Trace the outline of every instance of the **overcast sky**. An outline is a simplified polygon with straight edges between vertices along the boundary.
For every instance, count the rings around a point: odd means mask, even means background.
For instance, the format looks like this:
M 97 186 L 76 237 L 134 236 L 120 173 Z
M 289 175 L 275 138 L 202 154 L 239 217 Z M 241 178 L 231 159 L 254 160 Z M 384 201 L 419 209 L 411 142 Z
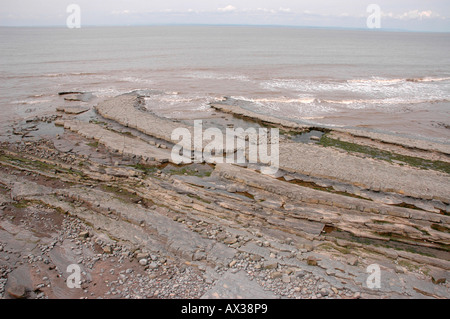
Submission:
M 316 0 L 312 1 L 300 0 L 198 0 L 194 1 L 174 0 L 154 1 L 150 0 L 0 0 L 0 26 L 66 26 L 66 20 L 69 15 L 66 11 L 69 4 L 77 4 L 81 9 L 81 26 L 98 25 L 143 25 L 166 24 L 226 24 L 261 25 L 282 25 L 328 27 L 367 28 L 366 22 L 369 15 L 366 10 L 369 4 L 377 4 L 381 9 L 381 29 L 399 29 L 417 31 L 441 31 L 450 32 L 450 0 Z

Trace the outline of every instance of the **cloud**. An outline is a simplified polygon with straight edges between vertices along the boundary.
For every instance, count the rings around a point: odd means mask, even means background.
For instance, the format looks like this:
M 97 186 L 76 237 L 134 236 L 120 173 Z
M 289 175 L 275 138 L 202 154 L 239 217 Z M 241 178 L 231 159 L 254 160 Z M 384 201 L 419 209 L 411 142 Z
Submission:
M 117 10 L 111 11 L 111 14 L 114 15 L 125 15 L 134 14 L 137 12 L 133 11 L 127 9 L 125 10 Z
M 412 10 L 405 13 L 401 16 L 401 18 L 410 19 L 417 19 L 421 20 L 425 18 L 426 18 L 436 17 L 440 15 L 436 13 L 436 14 L 431 11 L 432 10 L 422 11 L 416 10 Z
M 278 10 L 278 12 L 285 13 L 292 13 L 292 10 L 290 8 L 286 8 L 280 7 Z
M 268 13 L 272 13 L 272 14 L 276 13 L 276 11 L 272 9 L 262 8 L 257 8 L 256 10 L 257 12 Z
M 218 8 L 217 11 L 222 12 L 234 12 L 238 9 L 237 8 L 231 5 L 227 5 L 227 6 L 222 8 Z
M 390 12 L 387 13 L 383 12 L 382 15 L 384 17 L 400 20 L 421 20 L 435 18 L 442 18 L 446 19 L 439 14 L 430 10 L 421 11 L 417 9 L 415 10 L 411 10 L 403 13 L 397 14 Z

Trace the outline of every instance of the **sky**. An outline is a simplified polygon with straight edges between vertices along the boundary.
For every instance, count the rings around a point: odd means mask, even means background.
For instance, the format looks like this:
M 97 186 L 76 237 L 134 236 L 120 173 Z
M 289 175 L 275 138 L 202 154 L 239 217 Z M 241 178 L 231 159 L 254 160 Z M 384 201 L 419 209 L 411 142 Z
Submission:
M 298 0 L 199 0 L 192 1 L 180 0 L 155 1 L 151 0 L 0 0 L 0 26 L 66 26 L 66 21 L 72 12 L 67 13 L 67 7 L 72 4 L 79 5 L 81 26 L 132 25 L 200 24 L 263 25 L 356 28 L 367 28 L 367 19 L 373 12 L 366 12 L 369 4 L 376 4 L 380 9 L 380 28 L 387 30 L 391 29 L 413 31 L 450 32 L 450 0 L 316 0 L 312 1 Z

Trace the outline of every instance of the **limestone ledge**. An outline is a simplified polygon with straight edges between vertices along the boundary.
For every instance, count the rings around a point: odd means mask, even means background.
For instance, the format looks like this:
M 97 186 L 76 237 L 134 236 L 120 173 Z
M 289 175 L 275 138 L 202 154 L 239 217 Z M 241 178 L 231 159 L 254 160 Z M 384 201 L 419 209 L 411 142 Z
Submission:
M 111 151 L 128 156 L 135 157 L 139 157 L 147 161 L 168 162 L 170 161 L 171 157 L 170 151 L 166 149 L 162 149 L 157 147 L 137 138 L 131 137 L 105 129 L 99 125 L 73 120 L 69 120 L 59 123 L 65 126 L 64 128 L 75 132 L 88 139 L 94 139 Z
M 450 155 L 450 144 L 437 143 L 420 139 L 413 139 L 405 137 L 383 133 L 374 132 L 366 130 L 343 128 L 336 128 L 330 129 L 314 127 L 300 124 L 296 122 L 278 118 L 254 112 L 243 108 L 237 105 L 230 105 L 217 102 L 210 104 L 211 107 L 219 111 L 232 114 L 241 117 L 262 122 L 262 123 L 286 129 L 290 129 L 301 132 L 310 130 L 311 129 L 318 129 L 326 131 L 334 131 L 351 135 L 357 137 L 361 137 L 376 141 L 382 144 L 391 144 L 401 146 L 405 148 L 439 152 L 446 155 Z
M 440 200 L 446 203 L 450 203 L 450 195 L 448 191 L 448 185 L 450 185 L 450 175 L 429 170 L 424 170 L 408 167 L 395 166 L 387 162 L 379 160 L 366 158 L 362 158 L 343 152 L 338 151 L 330 148 L 326 148 L 315 145 L 309 145 L 298 143 L 280 143 L 280 168 L 292 172 L 298 172 L 303 174 L 326 178 L 357 185 L 357 186 L 377 191 L 398 193 L 407 196 L 426 199 L 435 199 Z

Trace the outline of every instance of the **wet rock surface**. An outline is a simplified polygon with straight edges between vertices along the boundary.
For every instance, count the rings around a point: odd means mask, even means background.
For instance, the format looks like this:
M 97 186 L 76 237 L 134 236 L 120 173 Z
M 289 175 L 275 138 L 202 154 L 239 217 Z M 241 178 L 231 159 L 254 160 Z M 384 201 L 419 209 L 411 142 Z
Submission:
M 89 109 L 88 107 L 78 106 L 71 106 L 67 107 L 58 107 L 56 110 L 60 112 L 63 112 L 69 114 L 73 114 L 77 115 L 88 111 Z
M 42 138 L 19 136 L 21 140 L 2 142 L 0 149 L 0 297 L 5 298 L 296 298 L 449 298 L 448 272 L 450 268 L 449 241 L 449 174 L 376 161 L 333 149 L 296 142 L 288 136 L 281 136 L 280 153 L 282 168 L 275 176 L 260 174 L 261 165 L 206 164 L 200 163 L 180 166 L 170 162 L 171 130 L 181 124 L 136 109 L 136 95 L 125 95 L 97 105 L 98 117 L 90 121 L 72 112 L 50 121 L 64 128 L 64 133 Z M 369 265 L 379 266 L 381 285 L 374 288 L 370 283 Z M 445 157 L 445 148 L 429 145 L 416 152 L 410 148 L 406 151 L 418 156 L 431 149 Z M 300 131 L 309 129 L 266 118 L 263 122 Z M 250 119 L 256 116 L 232 106 L 216 110 L 238 114 Z M 72 264 L 81 271 L 74 281 Z

